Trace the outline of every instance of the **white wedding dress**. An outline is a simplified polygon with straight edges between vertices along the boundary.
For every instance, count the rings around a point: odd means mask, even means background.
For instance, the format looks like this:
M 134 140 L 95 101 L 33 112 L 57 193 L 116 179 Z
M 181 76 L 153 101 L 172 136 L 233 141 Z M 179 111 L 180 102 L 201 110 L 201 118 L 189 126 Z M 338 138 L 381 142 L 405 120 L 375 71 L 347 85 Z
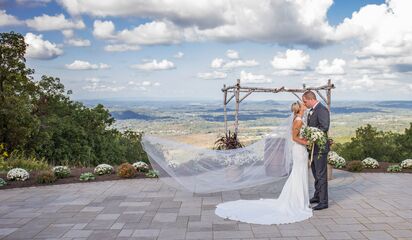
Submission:
M 308 154 L 305 146 L 294 142 L 292 144 L 292 150 L 293 164 L 291 172 L 278 198 L 274 199 L 246 200 L 241 200 L 226 202 L 217 205 L 215 212 L 220 217 L 243 222 L 257 224 L 263 224 L 267 225 L 274 224 L 284 224 L 297 222 L 305 220 L 313 216 L 312 210 L 309 206 L 308 172 Z M 294 121 L 302 121 L 301 117 L 297 117 Z

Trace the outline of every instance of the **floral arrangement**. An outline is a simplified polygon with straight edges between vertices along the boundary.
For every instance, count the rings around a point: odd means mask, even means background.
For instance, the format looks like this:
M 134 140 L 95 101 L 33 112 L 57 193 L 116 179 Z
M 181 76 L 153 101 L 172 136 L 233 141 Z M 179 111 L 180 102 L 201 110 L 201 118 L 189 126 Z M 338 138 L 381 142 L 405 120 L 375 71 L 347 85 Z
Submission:
M 149 170 L 149 165 L 146 163 L 142 161 L 140 161 L 133 163 L 133 166 L 137 171 L 141 172 L 145 172 Z
M 4 179 L 0 178 L 0 187 L 7 185 L 7 183 Z
M 52 172 L 53 171 L 55 176 L 58 178 L 64 178 L 70 176 L 71 172 L 69 167 L 65 166 L 56 166 L 52 168 Z
M 95 167 L 94 172 L 94 173 L 98 175 L 111 174 L 114 170 L 114 169 L 111 165 L 105 164 L 99 164 L 99 165 Z
M 10 180 L 24 181 L 28 179 L 29 179 L 29 173 L 25 170 L 21 168 L 12 168 L 7 174 L 7 179 Z
M 342 168 L 346 166 L 346 161 L 343 157 L 339 156 L 336 152 L 332 151 L 331 150 L 328 154 L 328 164 L 330 164 L 334 166 L 336 168 Z
M 95 178 L 94 174 L 90 172 L 85 172 L 87 173 L 82 173 L 80 176 L 79 180 L 82 181 L 87 181 L 94 180 Z
M 310 164 L 313 160 L 313 158 L 314 146 L 315 144 L 318 145 L 320 152 L 322 152 L 325 150 L 327 141 L 328 141 L 327 135 L 321 130 L 317 128 L 305 126 L 306 127 L 302 127 L 300 131 L 300 135 L 304 138 L 308 140 L 309 144 L 309 148 L 311 149 L 311 153 Z M 318 159 L 320 158 L 321 154 L 318 154 Z
M 158 177 L 159 172 L 155 170 L 150 170 L 145 174 L 148 178 L 149 177 L 153 178 Z
M 402 171 L 402 167 L 399 165 L 392 165 L 388 167 L 387 170 L 389 172 L 400 172 Z
M 365 168 L 379 168 L 379 164 L 378 161 L 372 158 L 369 157 L 367 158 L 363 160 L 362 159 L 362 164 L 363 164 Z
M 403 169 L 411 169 L 412 167 L 412 159 L 405 159 L 407 160 L 403 160 L 400 165 Z
M 135 167 L 132 164 L 128 163 L 124 163 L 120 165 L 117 170 L 117 174 L 119 177 L 126 178 L 131 178 L 135 176 L 137 171 Z

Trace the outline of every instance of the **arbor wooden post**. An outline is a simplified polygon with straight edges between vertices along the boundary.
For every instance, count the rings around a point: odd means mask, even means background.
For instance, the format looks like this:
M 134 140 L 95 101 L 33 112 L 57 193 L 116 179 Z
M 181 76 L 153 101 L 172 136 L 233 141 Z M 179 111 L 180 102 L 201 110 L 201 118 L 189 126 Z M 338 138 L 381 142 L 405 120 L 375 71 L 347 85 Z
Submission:
M 226 135 L 228 131 L 227 124 L 227 90 L 224 90 L 224 121 L 225 131 L 225 135 Z M 226 85 L 224 85 L 223 88 L 226 89 Z
M 328 79 L 328 83 L 327 96 L 327 103 L 329 112 L 331 112 L 331 89 L 333 86 L 331 83 L 331 79 Z
M 238 130 L 239 122 L 238 124 L 239 118 L 239 111 L 240 93 L 240 79 L 238 79 L 237 82 L 235 90 L 235 122 L 235 133 L 237 136 Z

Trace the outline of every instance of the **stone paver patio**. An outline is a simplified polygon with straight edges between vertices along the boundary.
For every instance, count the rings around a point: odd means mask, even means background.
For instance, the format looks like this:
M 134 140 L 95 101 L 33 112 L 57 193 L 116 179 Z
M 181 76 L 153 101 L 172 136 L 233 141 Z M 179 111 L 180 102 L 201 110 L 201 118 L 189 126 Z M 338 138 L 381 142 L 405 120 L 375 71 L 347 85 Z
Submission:
M 366 173 L 354 174 L 335 170 L 335 179 L 329 182 L 330 209 L 314 212 L 314 217 L 303 222 L 285 225 L 255 225 L 221 219 L 214 214 L 215 205 L 223 201 L 242 199 L 256 199 L 262 197 L 275 197 L 264 190 L 244 192 L 237 191 L 203 195 L 189 193 L 176 190 L 155 179 L 142 179 L 61 185 L 5 190 L 0 190 L 0 239 L 165 239 L 412 239 L 412 174 L 402 174 Z

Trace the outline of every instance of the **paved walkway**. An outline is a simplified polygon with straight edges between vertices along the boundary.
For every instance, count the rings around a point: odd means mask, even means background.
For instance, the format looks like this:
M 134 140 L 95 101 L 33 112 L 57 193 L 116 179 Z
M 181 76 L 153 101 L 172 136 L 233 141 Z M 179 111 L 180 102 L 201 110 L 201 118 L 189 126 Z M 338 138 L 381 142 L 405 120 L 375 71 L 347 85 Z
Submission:
M 0 190 L 0 239 L 165 239 L 375 239 L 412 239 L 412 174 L 375 174 L 369 173 L 353 174 L 336 170 L 335 179 L 330 182 L 330 209 L 315 212 L 314 217 L 301 223 L 267 226 L 241 223 L 222 219 L 213 214 L 217 202 L 239 199 L 250 199 L 271 196 L 266 191 L 260 190 L 246 193 L 236 191 L 205 195 L 196 195 L 175 190 L 154 179 L 128 180 L 48 186 L 32 188 Z

